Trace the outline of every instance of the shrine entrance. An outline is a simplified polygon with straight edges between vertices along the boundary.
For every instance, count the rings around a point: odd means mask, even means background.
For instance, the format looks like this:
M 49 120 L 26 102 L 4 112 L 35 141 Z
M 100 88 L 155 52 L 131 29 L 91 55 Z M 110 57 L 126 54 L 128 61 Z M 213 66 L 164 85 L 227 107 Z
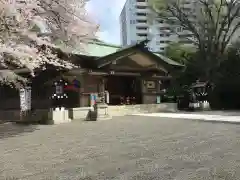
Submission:
M 135 104 L 141 104 L 142 102 L 141 85 L 141 81 L 139 78 L 132 76 L 109 76 L 106 83 L 105 88 L 109 93 L 109 104 L 112 105 Z

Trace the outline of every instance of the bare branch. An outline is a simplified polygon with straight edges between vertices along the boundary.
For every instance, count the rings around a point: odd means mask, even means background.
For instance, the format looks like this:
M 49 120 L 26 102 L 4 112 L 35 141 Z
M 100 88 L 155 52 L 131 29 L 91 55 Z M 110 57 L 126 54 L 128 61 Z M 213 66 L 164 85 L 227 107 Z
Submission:
M 180 26 L 192 33 L 193 36 L 197 39 L 198 43 L 198 47 L 200 58 L 206 70 L 206 74 L 211 74 L 210 70 L 211 71 L 219 65 L 223 58 L 222 58 L 227 46 L 230 44 L 232 39 L 237 32 L 240 28 L 240 2 L 237 0 L 198 0 L 190 2 L 192 6 L 190 10 L 188 9 L 189 13 L 184 10 L 185 5 L 184 2 L 181 5 L 181 1 L 169 0 L 151 0 L 160 3 L 165 2 L 166 6 L 165 11 L 169 13 L 160 13 L 167 15 L 166 19 L 171 18 L 177 20 Z M 193 14 L 197 17 L 192 18 Z

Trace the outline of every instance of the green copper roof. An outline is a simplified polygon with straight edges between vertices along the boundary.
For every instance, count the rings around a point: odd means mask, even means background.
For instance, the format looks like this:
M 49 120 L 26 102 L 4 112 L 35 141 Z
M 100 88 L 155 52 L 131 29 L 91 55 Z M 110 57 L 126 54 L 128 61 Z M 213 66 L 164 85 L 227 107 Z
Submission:
M 121 48 L 121 46 L 119 46 L 111 44 L 106 43 L 96 39 L 91 42 L 89 42 L 84 51 L 84 52 L 76 48 L 72 53 L 77 54 L 89 56 L 99 57 L 100 58 L 106 56 L 110 54 L 113 54 Z
M 89 43 L 87 47 L 87 50 L 86 50 L 89 56 L 102 57 L 106 56 L 107 55 L 112 54 L 119 50 L 120 48 L 120 46 L 119 46 L 108 44 L 101 42 L 91 42 L 93 43 Z

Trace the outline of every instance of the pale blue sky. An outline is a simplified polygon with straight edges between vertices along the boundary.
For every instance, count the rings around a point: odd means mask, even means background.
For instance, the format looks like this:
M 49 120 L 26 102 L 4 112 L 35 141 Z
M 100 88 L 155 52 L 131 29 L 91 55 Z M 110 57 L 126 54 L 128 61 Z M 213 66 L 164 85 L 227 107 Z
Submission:
M 99 38 L 104 41 L 108 43 L 116 44 L 120 44 L 120 27 L 119 16 L 123 6 L 126 0 L 90 0 L 90 1 L 87 5 L 87 9 L 92 18 L 100 25 L 100 31 L 98 34 Z

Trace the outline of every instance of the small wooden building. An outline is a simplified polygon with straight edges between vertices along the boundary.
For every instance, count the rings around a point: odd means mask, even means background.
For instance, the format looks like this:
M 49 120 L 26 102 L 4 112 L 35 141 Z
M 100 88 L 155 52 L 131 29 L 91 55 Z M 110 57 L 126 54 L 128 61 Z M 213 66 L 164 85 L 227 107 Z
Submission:
M 95 54 L 91 54 L 87 57 L 93 57 L 88 60 L 75 55 L 75 63 L 79 63 L 79 58 L 84 60 L 80 63 L 81 69 L 74 69 L 64 74 L 70 79 L 74 77 L 80 82 L 81 86 L 79 96 L 79 106 L 89 106 L 89 93 L 100 93 L 106 91 L 109 93 L 109 104 L 114 105 L 118 105 L 122 103 L 120 99 L 124 99 L 134 97 L 137 104 L 157 104 L 157 98 L 163 94 L 170 84 L 171 76 L 174 73 L 181 70 L 183 66 L 178 63 L 167 58 L 160 54 L 150 52 L 145 46 L 146 41 L 132 46 L 121 48 L 104 44 L 98 43 L 95 44 Z M 105 55 L 100 55 L 96 53 L 96 48 L 100 48 L 100 52 Z M 103 51 L 107 48 L 107 52 Z M 101 48 L 102 45 L 105 48 Z
M 157 99 L 163 94 L 170 84 L 170 81 L 174 73 L 180 71 L 184 66 L 160 54 L 150 52 L 146 47 L 146 42 L 144 41 L 135 45 L 123 48 L 116 46 L 105 44 L 99 41 L 90 43 L 87 50 L 89 54 L 72 54 L 67 56 L 74 63 L 80 66 L 80 68 L 71 69 L 70 71 L 61 72 L 60 74 L 54 74 L 54 71 L 49 71 L 42 75 L 40 74 L 32 79 L 32 107 L 35 109 L 47 108 L 51 107 L 51 102 L 49 98 L 53 92 L 52 85 L 54 80 L 58 78 L 63 78 L 70 84 L 77 80 L 80 84 L 79 88 L 71 89 L 65 89 L 69 96 L 69 107 L 84 107 L 90 105 L 90 94 L 94 93 L 99 94 L 107 91 L 109 94 L 109 105 L 118 105 L 122 103 L 121 99 L 134 97 L 137 104 L 156 104 L 158 100 Z M 1 99 L 0 104 L 0 109 L 19 109 L 19 93 L 12 89 L 10 90 L 5 87 L 0 90 Z M 20 74 L 23 73 L 19 71 Z

